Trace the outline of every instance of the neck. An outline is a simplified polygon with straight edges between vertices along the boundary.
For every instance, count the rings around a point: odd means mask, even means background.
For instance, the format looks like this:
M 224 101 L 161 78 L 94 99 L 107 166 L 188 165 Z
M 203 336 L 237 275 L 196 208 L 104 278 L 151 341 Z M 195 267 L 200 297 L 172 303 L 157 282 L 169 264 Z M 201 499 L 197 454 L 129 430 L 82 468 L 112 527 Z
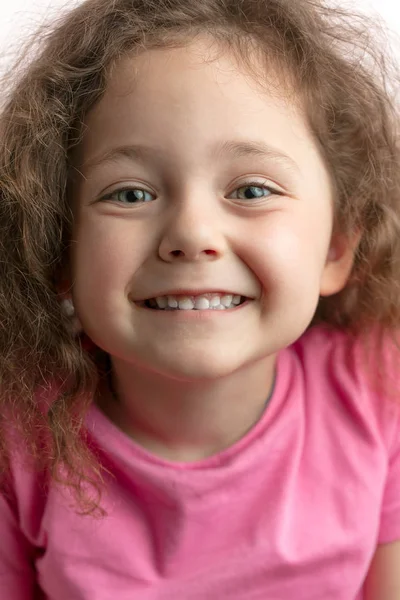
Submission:
M 166 459 L 188 462 L 201 459 L 216 453 L 232 445 L 247 433 L 261 417 L 272 389 L 274 377 L 275 356 L 249 365 L 237 372 L 215 380 L 188 381 L 178 381 L 153 372 L 143 370 L 112 358 L 111 386 L 105 384 L 99 393 L 98 404 L 108 417 L 121 429 L 147 450 Z

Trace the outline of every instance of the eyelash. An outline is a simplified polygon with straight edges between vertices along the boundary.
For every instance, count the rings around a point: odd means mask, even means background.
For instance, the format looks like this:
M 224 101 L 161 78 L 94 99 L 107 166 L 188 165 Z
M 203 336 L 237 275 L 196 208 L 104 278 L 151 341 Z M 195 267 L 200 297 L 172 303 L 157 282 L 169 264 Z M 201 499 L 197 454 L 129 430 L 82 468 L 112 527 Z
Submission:
M 245 182 L 233 190 L 230 194 L 241 189 L 248 188 L 261 188 L 270 192 L 271 196 L 276 195 L 280 196 L 284 195 L 284 192 L 275 188 L 271 186 L 265 185 L 255 181 L 248 181 L 250 182 Z M 101 201 L 110 200 L 115 196 L 119 194 L 124 192 L 128 192 L 133 190 L 140 191 L 145 193 L 152 194 L 153 193 L 139 186 L 132 186 L 114 190 L 114 191 L 100 198 Z M 144 201 L 142 202 L 138 201 L 137 203 L 119 202 L 119 204 L 124 204 L 132 206 L 136 204 L 145 204 L 151 201 Z M 261 196 L 261 197 L 252 199 L 248 199 L 250 204 L 250 200 L 262 200 L 270 196 Z M 246 202 L 246 199 L 237 198 L 233 200 Z
M 248 181 L 250 182 L 245 182 L 233 190 L 236 191 L 246 188 L 258 188 L 266 190 L 270 192 L 271 196 L 276 195 L 280 196 L 284 195 L 284 192 L 274 187 L 267 185 L 261 184 L 263 183 L 252 181 Z M 270 197 L 268 196 L 261 196 L 259 200 Z M 238 198 L 237 200 L 241 200 L 246 201 L 243 199 Z M 258 197 L 253 199 L 258 201 Z M 250 200 L 252 199 L 247 199 Z

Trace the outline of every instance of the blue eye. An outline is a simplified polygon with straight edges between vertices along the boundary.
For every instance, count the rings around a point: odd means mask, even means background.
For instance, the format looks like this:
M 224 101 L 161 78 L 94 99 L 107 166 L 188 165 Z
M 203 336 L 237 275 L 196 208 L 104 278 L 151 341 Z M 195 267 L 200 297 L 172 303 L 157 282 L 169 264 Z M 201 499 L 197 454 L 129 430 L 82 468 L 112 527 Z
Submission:
M 128 204 L 132 205 L 137 204 L 146 203 L 154 200 L 154 195 L 146 190 L 139 188 L 127 188 L 125 189 L 115 190 L 115 191 L 107 195 L 102 198 L 104 200 L 111 200 L 115 199 L 117 203 Z
M 268 197 L 275 194 L 281 195 L 282 193 L 275 189 L 267 186 L 252 184 L 247 184 L 236 189 L 232 194 L 237 194 L 235 199 L 244 200 L 256 200 L 262 198 Z

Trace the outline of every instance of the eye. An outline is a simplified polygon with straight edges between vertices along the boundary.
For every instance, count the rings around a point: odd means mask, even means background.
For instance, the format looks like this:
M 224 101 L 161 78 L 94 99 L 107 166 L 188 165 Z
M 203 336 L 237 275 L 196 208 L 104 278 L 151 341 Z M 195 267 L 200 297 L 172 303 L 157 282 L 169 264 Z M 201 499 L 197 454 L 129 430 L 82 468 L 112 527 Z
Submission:
M 263 198 L 267 198 L 273 195 L 283 195 L 283 192 L 270 186 L 263 185 L 259 183 L 255 182 L 249 182 L 248 184 L 240 186 L 230 194 L 230 198 L 241 200 L 258 200 Z
M 138 188 L 133 187 L 131 188 L 127 188 L 116 190 L 102 197 L 101 200 L 114 200 L 118 203 L 131 205 L 136 204 L 140 204 L 149 202 L 154 200 L 155 198 L 154 194 L 142 188 L 136 187 Z

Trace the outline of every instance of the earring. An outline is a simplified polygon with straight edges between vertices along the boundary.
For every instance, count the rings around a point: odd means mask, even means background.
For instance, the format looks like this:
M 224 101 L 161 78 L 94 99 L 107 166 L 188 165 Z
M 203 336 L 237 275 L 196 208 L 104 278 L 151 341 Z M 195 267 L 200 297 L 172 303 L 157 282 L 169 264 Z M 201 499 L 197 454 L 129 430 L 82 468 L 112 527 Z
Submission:
M 82 332 L 83 328 L 76 314 L 75 307 L 72 298 L 64 298 L 61 302 L 61 306 L 63 313 L 69 318 L 71 326 L 72 331 L 75 336 Z

